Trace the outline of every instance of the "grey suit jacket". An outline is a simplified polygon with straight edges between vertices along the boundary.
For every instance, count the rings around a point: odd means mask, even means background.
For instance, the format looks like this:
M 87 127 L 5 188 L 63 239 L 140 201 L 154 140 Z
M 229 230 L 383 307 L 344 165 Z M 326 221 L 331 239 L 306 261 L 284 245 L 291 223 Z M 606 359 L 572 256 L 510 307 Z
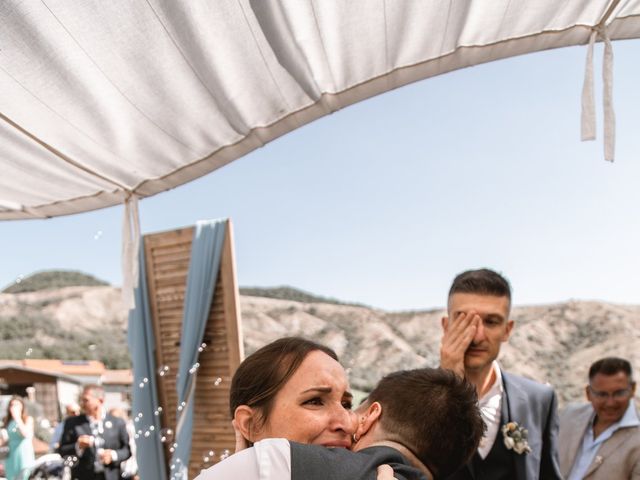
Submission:
M 376 470 L 378 466 L 385 464 L 390 465 L 394 471 L 394 478 L 400 480 L 429 480 L 418 470 L 410 465 L 408 461 L 395 449 L 384 446 L 369 447 L 357 452 L 352 452 L 345 449 L 331 449 L 315 445 L 306 445 L 290 442 L 291 452 L 291 480 L 376 480 L 377 476 Z
M 103 435 L 105 449 L 115 450 L 118 460 L 104 467 L 104 473 L 106 480 L 120 480 L 120 464 L 131 456 L 129 444 L 129 436 L 127 432 L 125 422 L 121 419 L 108 414 L 105 417 L 105 429 Z M 90 420 L 84 415 L 75 416 L 65 419 L 63 432 L 57 452 L 63 457 L 76 456 L 76 441 L 80 435 L 91 435 Z M 83 453 L 72 468 L 72 478 L 80 480 L 91 480 L 95 478 L 94 470 L 94 461 L 96 457 L 96 451 L 94 447 L 88 447 Z
M 640 479 L 640 427 L 630 427 L 620 429 L 601 445 L 586 473 L 584 478 L 590 480 L 613 480 Z M 567 406 L 560 416 L 560 459 L 561 471 L 564 476 L 568 476 L 579 452 L 585 432 L 592 424 L 594 412 L 590 403 L 574 404 Z
M 557 414 L 557 405 L 555 393 L 551 387 L 502 371 L 505 394 L 503 398 L 502 423 L 510 421 L 516 422 L 528 430 L 528 442 L 532 450 L 530 453 L 520 455 L 514 452 L 517 480 L 562 480 L 559 466 L 557 450 L 558 419 Z M 502 434 L 500 430 L 495 441 L 502 441 Z

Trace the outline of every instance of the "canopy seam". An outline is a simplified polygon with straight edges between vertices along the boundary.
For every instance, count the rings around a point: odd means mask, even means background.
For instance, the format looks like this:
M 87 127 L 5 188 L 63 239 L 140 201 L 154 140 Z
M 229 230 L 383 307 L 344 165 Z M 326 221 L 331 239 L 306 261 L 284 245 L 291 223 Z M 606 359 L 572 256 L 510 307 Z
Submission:
M 325 64 L 331 80 L 332 85 L 335 90 L 336 87 L 336 83 L 334 75 L 330 64 L 329 59 L 318 21 L 317 14 L 314 5 L 314 0 L 311 0 L 310 3 L 314 21 L 322 49 L 323 55 L 325 60 Z M 334 111 L 333 109 L 330 111 Z
M 208 86 L 196 68 L 190 61 L 185 53 L 158 14 L 154 7 L 150 4 L 149 0 L 145 0 L 157 21 L 165 32 L 167 36 L 203 88 L 205 89 L 214 103 L 219 104 L 220 103 L 218 99 Z M 238 112 L 234 112 L 233 118 L 230 122 L 227 118 L 229 124 L 233 130 L 240 134 L 247 130 L 248 126 L 241 116 Z M 223 107 L 227 114 L 232 109 L 228 104 Z
M 66 163 L 76 168 L 107 182 L 112 184 L 121 189 L 128 190 L 127 187 L 112 179 L 81 164 L 72 159 L 51 145 L 36 136 L 12 120 L 1 112 L 0 113 L 0 118 L 8 124 L 37 143 L 44 148 Z
M 264 64 L 264 66 L 270 77 L 279 94 L 281 99 L 287 108 L 292 108 L 291 107 L 284 93 L 280 87 L 280 84 L 276 80 L 274 73 L 270 67 L 265 55 L 259 43 L 256 35 L 250 23 L 246 12 L 241 0 L 237 0 L 248 28 L 251 33 L 253 39 L 257 49 Z
M 128 96 L 116 85 L 106 73 L 83 47 L 80 43 L 55 14 L 47 4 L 45 0 L 40 0 L 50 13 L 52 16 L 65 31 L 73 41 L 105 79 L 122 97 L 130 105 L 151 124 L 167 136 L 193 153 L 197 153 L 197 152 L 167 131 L 156 122 L 138 106 L 130 100 Z

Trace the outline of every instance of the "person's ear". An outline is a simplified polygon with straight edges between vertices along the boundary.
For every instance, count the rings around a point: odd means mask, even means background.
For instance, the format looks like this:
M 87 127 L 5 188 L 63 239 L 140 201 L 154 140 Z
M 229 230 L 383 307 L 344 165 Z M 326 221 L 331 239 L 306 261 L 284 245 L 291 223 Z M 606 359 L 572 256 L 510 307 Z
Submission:
M 507 320 L 505 332 L 503 337 L 502 342 L 504 342 L 508 341 L 513 330 L 514 325 L 514 321 L 512 320 Z
M 356 434 L 359 438 L 368 433 L 372 428 L 376 424 L 380 417 L 382 412 L 382 405 L 378 402 L 373 402 L 368 407 L 366 411 L 360 420 L 359 424 L 356 431 Z
M 591 386 L 587 385 L 585 387 L 585 394 L 588 401 L 591 402 L 592 400 L 591 396 L 590 387 Z
M 250 442 L 253 443 L 255 434 L 256 412 L 250 407 L 246 405 L 239 405 L 234 412 L 234 419 L 235 425 L 241 435 Z

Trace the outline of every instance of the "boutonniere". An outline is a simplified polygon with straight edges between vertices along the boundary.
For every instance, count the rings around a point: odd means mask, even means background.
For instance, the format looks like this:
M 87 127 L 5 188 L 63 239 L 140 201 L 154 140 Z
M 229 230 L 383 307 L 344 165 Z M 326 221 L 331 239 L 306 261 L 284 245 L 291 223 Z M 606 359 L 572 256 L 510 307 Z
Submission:
M 528 431 L 523 427 L 514 422 L 510 422 L 502 426 L 502 431 L 505 447 L 509 450 L 513 450 L 519 454 L 526 454 L 532 452 L 527 440 L 528 436 Z

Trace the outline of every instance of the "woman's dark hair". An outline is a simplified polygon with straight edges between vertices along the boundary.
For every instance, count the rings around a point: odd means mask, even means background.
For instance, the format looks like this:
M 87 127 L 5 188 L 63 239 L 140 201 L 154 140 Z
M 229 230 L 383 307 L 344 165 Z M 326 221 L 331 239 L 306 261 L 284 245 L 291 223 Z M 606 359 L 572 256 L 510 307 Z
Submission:
M 26 422 L 28 415 L 25 403 L 23 397 L 13 395 L 7 405 L 7 411 L 3 422 L 5 429 L 8 424 L 12 420 L 11 411 L 10 413 L 11 404 L 15 401 L 19 402 L 22 406 L 22 422 Z
M 246 358 L 237 369 L 232 379 L 230 391 L 230 414 L 233 419 L 237 407 L 243 405 L 260 409 L 260 421 L 263 425 L 268 418 L 273 406 L 273 402 L 276 395 L 296 371 L 310 352 L 321 351 L 338 362 L 338 357 L 334 351 L 328 347 L 300 337 L 286 337 L 277 340 L 261 348 Z

